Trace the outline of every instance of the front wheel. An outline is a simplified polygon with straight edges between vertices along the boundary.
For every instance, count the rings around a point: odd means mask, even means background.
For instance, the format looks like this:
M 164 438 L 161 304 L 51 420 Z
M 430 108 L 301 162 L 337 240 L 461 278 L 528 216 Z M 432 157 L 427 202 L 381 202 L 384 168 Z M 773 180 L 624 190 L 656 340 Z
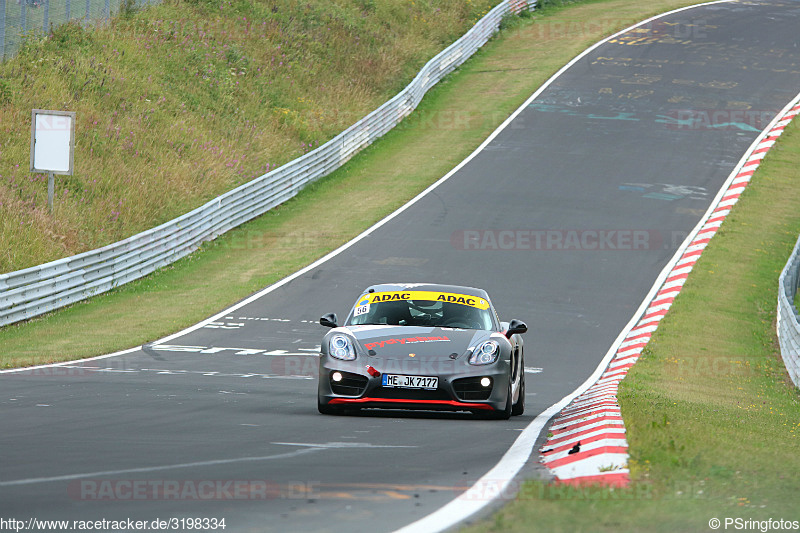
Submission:
M 525 379 L 524 368 L 521 377 L 519 395 L 516 403 L 513 404 L 511 412 L 512 416 L 518 416 L 524 414 L 525 404 Z
M 343 409 L 336 407 L 331 406 L 328 404 L 323 404 L 318 397 L 318 409 L 319 413 L 326 415 L 340 415 L 344 413 Z
M 509 378 L 507 396 L 504 410 L 498 410 L 481 413 L 480 417 L 485 419 L 502 420 L 507 420 L 511 417 L 512 411 L 512 391 L 510 377 Z

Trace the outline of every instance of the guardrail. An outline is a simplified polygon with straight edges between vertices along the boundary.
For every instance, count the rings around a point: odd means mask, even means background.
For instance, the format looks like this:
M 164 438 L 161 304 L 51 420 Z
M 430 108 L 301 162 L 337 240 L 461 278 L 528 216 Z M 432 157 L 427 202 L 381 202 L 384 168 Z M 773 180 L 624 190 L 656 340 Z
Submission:
M 800 387 L 800 316 L 793 302 L 800 283 L 800 239 L 798 239 L 793 251 L 779 278 L 778 310 L 777 317 L 777 329 L 781 352 L 785 365 L 792 380 L 796 386 Z
M 142 277 L 187 255 L 198 248 L 202 242 L 210 240 L 262 214 L 296 195 L 304 186 L 336 170 L 361 150 L 389 131 L 415 109 L 427 91 L 471 56 L 497 31 L 504 16 L 535 8 L 536 0 L 504 0 L 487 14 L 463 36 L 428 62 L 409 85 L 393 98 L 324 145 L 286 164 L 227 193 L 184 215 L 155 228 L 98 249 L 30 268 L 0 275 L 0 326 L 31 318 L 93 296 Z

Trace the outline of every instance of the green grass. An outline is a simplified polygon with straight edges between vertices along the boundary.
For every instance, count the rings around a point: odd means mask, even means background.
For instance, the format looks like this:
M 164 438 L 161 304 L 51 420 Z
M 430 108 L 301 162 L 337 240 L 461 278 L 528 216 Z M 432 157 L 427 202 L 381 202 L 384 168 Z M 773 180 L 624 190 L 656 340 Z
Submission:
M 260 0 L 166 0 L 162 4 L 126 13 L 88 30 L 78 20 L 56 27 L 51 34 L 33 33 L 15 56 L 0 64 L 0 243 L 0 272 L 14 271 L 103 246 L 175 218 L 213 198 L 319 146 L 393 96 L 412 79 L 424 63 L 465 32 L 497 0 L 384 0 L 375 3 L 362 0 Z M 32 108 L 76 111 L 75 175 L 57 178 L 54 214 L 47 212 L 46 176 L 29 173 L 30 113 Z M 40 15 L 44 8 L 27 10 Z

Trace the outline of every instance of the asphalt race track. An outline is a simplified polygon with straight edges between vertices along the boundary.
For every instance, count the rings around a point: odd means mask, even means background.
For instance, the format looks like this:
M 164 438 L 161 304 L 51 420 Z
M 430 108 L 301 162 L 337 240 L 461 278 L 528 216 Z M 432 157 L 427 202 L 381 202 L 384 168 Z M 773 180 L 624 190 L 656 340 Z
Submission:
M 746 149 L 766 125 L 800 90 L 800 0 L 713 4 L 675 13 L 607 42 L 577 62 L 538 97 L 476 157 L 429 194 L 347 250 L 283 286 L 203 327 L 126 355 L 68 366 L 0 374 L 0 517 L 21 519 L 96 520 L 195 518 L 225 518 L 227 531 L 390 531 L 439 509 L 493 467 L 533 417 L 571 392 L 592 373 L 686 235 L 695 226 Z M 503 318 L 526 320 L 527 412 L 509 421 L 479 421 L 466 414 L 367 413 L 348 417 L 321 416 L 316 412 L 316 352 L 325 329 L 316 323 L 321 313 L 333 311 L 343 318 L 363 286 L 387 281 L 452 283 L 486 288 Z M 523 476 L 543 476 L 534 452 Z M 153 498 L 152 487 L 169 487 L 167 494 Z

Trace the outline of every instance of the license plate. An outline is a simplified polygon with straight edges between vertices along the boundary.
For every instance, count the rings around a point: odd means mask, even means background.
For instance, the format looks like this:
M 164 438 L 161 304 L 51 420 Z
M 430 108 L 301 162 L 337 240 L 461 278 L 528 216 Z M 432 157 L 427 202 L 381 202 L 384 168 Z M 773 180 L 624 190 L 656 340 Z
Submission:
M 416 389 L 436 389 L 438 386 L 438 377 L 415 376 L 405 375 L 399 375 L 383 374 L 382 379 L 382 385 L 386 387 L 411 388 Z

